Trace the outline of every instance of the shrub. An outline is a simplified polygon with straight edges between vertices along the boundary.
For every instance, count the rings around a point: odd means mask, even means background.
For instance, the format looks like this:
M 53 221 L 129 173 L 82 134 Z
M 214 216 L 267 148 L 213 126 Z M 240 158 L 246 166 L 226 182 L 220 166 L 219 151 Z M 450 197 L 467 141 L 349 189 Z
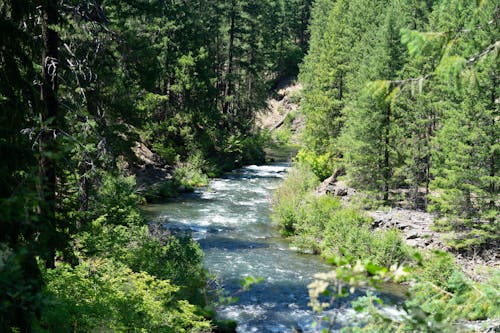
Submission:
M 265 163 L 265 155 L 264 148 L 270 145 L 270 137 L 268 132 L 258 132 L 245 136 L 242 142 L 242 152 L 241 161 L 242 165 L 257 164 L 261 164 Z
M 359 259 L 364 260 L 370 260 L 377 264 L 389 265 L 395 262 L 401 262 L 406 260 L 410 257 L 408 247 L 404 244 L 400 234 L 397 230 L 375 231 L 371 228 L 372 220 L 353 208 L 343 208 L 339 200 L 330 196 L 319 196 L 313 191 L 318 184 L 318 179 L 307 166 L 301 165 L 292 169 L 280 188 L 275 193 L 273 204 L 273 216 L 283 236 L 292 237 L 293 246 L 304 252 L 322 253 L 325 258 L 342 256 L 352 262 Z
M 325 257 L 329 257 L 342 255 L 347 258 L 354 259 L 366 258 L 372 256 L 372 238 L 370 228 L 370 220 L 353 210 L 347 209 L 341 209 L 331 216 L 326 226 L 322 243 L 322 252 Z
M 422 280 L 412 288 L 413 297 L 409 303 L 412 306 L 418 306 L 432 317 L 440 320 L 444 318 L 447 321 L 452 322 L 458 319 L 475 320 L 484 320 L 488 318 L 498 318 L 500 315 L 500 274 L 497 270 L 487 281 L 480 283 L 475 282 L 468 278 L 458 270 L 456 269 L 451 271 L 446 281 L 440 279 L 434 283 L 428 280 Z M 437 283 L 443 283 L 445 284 L 441 286 Z
M 195 187 L 207 186 L 209 181 L 207 175 L 203 171 L 206 165 L 207 164 L 200 152 L 194 154 L 189 158 L 187 162 L 179 165 L 175 170 L 173 176 L 175 182 L 184 187 L 188 190 L 194 190 Z
M 270 145 L 270 136 L 268 131 L 259 131 L 252 133 L 238 133 L 228 136 L 222 146 L 223 147 L 221 159 L 226 160 L 224 164 L 232 168 L 250 164 L 260 164 L 265 163 L 265 155 L 264 148 Z M 219 164 L 222 160 L 218 160 Z
M 73 268 L 65 264 L 61 264 L 55 269 L 45 271 L 44 275 L 47 282 L 46 292 L 51 300 L 52 306 L 46 307 L 43 312 L 43 325 L 48 331 L 67 332 L 108 331 L 135 331 L 139 329 L 147 331 L 164 332 L 194 332 L 209 331 L 211 324 L 196 313 L 196 308 L 187 302 L 176 298 L 177 287 L 173 285 L 167 280 L 161 280 L 145 272 L 135 272 L 126 266 L 122 264 L 109 259 L 89 259 Z
M 33 254 L 29 252 L 27 247 L 21 247 L 16 249 L 10 248 L 6 243 L 0 243 L 0 332 L 22 332 L 27 331 L 38 324 L 38 319 L 36 315 L 45 304 L 43 302 L 43 296 L 40 291 L 42 283 Z
M 135 193 L 136 185 L 134 176 L 125 177 L 121 175 L 116 175 L 109 173 L 104 173 L 101 178 L 101 185 L 93 197 L 88 211 L 92 213 L 89 219 L 95 219 L 101 216 L 106 216 L 107 224 L 134 225 L 139 225 L 144 222 L 139 212 L 138 207 L 141 197 Z
M 454 271 L 458 269 L 458 268 L 454 262 L 453 256 L 448 253 L 439 251 L 435 251 L 433 252 L 425 253 L 422 262 L 420 266 L 416 272 L 416 277 L 421 281 L 425 281 L 430 282 L 442 288 L 446 286 L 448 280 L 451 276 Z
M 300 150 L 294 160 L 300 165 L 305 165 L 309 167 L 317 177 L 321 181 L 331 176 L 333 172 L 333 160 L 329 153 L 318 154 L 313 151 L 305 150 Z
M 411 259 L 411 248 L 403 241 L 400 230 L 394 229 L 390 229 L 388 230 L 379 230 L 371 234 L 373 234 L 374 257 L 372 259 L 376 264 L 383 265 L 388 265 L 391 263 L 402 263 Z
M 136 272 L 144 271 L 161 279 L 166 279 L 180 286 L 179 296 L 197 304 L 203 305 L 202 296 L 206 282 L 206 276 L 202 266 L 202 260 L 203 254 L 199 245 L 188 236 L 175 237 L 168 234 L 161 239 L 151 236 L 147 226 L 133 226 L 111 225 L 107 224 L 105 215 L 93 221 L 87 231 L 80 233 L 78 246 L 80 254 L 87 258 L 97 256 L 114 260 L 123 263 Z
M 284 126 L 284 127 L 278 129 L 274 131 L 274 138 L 279 145 L 290 145 L 291 143 L 292 132 L 291 132 L 290 128 Z
M 275 192 L 272 203 L 273 211 L 272 217 L 277 224 L 280 231 L 283 236 L 290 236 L 294 234 L 297 224 L 302 220 L 303 216 L 300 216 L 303 212 L 302 208 L 304 199 L 307 193 L 318 185 L 319 181 L 309 168 L 305 167 L 298 168 L 292 168 L 289 172 L 287 177 L 280 188 Z
M 322 242 L 322 252 L 325 257 L 337 256 L 341 255 L 351 262 L 358 260 L 368 260 L 378 265 L 390 265 L 393 263 L 400 263 L 410 258 L 409 249 L 404 243 L 399 232 L 395 229 L 391 230 L 373 230 L 371 227 L 372 222 L 371 218 L 365 216 L 356 210 L 344 208 L 336 211 L 332 216 L 325 228 L 324 233 L 324 238 Z
M 179 157 L 179 156 L 174 148 L 170 146 L 166 146 L 165 143 L 159 142 L 153 142 L 151 147 L 153 151 L 157 153 L 166 163 L 166 164 L 171 165 L 175 163 L 175 162 Z
M 321 249 L 320 245 L 326 227 L 341 205 L 339 200 L 330 196 L 318 196 L 313 192 L 306 195 L 302 204 L 295 230 L 296 235 L 293 240 L 293 245 L 305 252 L 320 253 Z

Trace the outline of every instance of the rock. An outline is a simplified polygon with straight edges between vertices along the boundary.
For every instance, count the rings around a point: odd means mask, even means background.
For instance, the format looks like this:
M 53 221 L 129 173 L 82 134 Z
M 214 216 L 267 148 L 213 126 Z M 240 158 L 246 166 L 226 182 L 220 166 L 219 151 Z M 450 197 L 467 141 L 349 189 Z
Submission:
M 411 232 L 413 233 L 408 234 L 406 237 L 407 240 L 412 239 L 420 238 L 420 237 L 419 233 L 415 232 Z
M 133 145 L 132 150 L 138 159 L 142 161 L 146 166 L 162 166 L 165 164 L 160 157 L 149 149 L 144 143 L 140 142 L 135 142 L 134 147 Z
M 395 228 L 401 231 L 403 238 L 408 245 L 422 248 L 443 249 L 445 247 L 439 235 L 435 233 L 430 229 L 433 222 L 433 215 L 426 212 L 408 209 L 398 208 L 393 208 L 388 211 L 368 211 L 367 214 L 373 218 L 372 228 L 385 229 Z
M 336 196 L 346 196 L 348 193 L 348 189 L 346 188 L 336 188 L 334 194 Z
M 330 195 L 341 198 L 343 202 L 348 202 L 356 193 L 355 189 L 349 187 L 346 183 L 342 181 L 338 181 L 337 178 L 343 172 L 335 172 L 332 176 L 328 178 L 321 183 L 316 190 L 316 194 L 319 196 L 324 195 Z

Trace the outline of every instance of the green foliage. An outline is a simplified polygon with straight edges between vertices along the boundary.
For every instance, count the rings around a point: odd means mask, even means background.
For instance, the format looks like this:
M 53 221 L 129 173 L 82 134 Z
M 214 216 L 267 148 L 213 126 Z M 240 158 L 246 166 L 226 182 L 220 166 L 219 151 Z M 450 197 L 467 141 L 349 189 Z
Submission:
M 233 169 L 244 165 L 255 164 L 261 164 L 265 162 L 265 155 L 264 148 L 270 145 L 270 139 L 271 141 L 269 133 L 257 131 L 257 132 L 247 135 L 240 133 L 231 135 L 225 138 L 223 145 L 224 147 L 222 159 L 226 164 L 222 166 L 223 170 Z
M 241 289 L 245 291 L 248 290 L 254 285 L 262 282 L 265 279 L 262 277 L 258 277 L 256 278 L 251 276 L 247 276 L 241 281 L 240 282 Z
M 160 332 L 198 332 L 210 329 L 210 323 L 195 313 L 197 309 L 186 301 L 176 299 L 175 295 L 178 289 L 167 280 L 158 279 L 145 272 L 135 272 L 126 266 L 108 259 L 90 259 L 73 268 L 66 264 L 59 265 L 57 269 L 49 270 L 44 273 L 47 282 L 46 292 L 54 304 L 43 311 L 43 324 L 50 331 L 73 331 L 110 330 L 122 332 L 139 329 Z
M 291 143 L 292 133 L 289 127 L 285 126 L 282 126 L 273 132 L 273 136 L 278 145 L 290 145 Z
M 417 267 L 416 274 L 416 278 L 422 281 L 426 281 L 431 282 L 436 285 L 443 288 L 446 284 L 448 280 L 453 273 L 459 269 L 454 262 L 453 256 L 445 252 L 436 251 L 437 252 L 426 253 L 424 257 L 420 261 L 421 265 Z
M 310 169 L 304 167 L 300 169 L 296 168 L 292 168 L 289 172 L 287 177 L 281 186 L 276 192 L 273 199 L 273 220 L 277 223 L 281 233 L 286 236 L 292 235 L 295 231 L 295 227 L 300 222 L 300 218 L 297 213 L 301 210 L 302 202 L 307 193 L 320 183 Z
M 316 176 L 321 181 L 327 178 L 332 175 L 334 167 L 333 163 L 333 159 L 330 154 L 331 153 L 318 154 L 313 151 L 309 151 L 305 149 L 300 150 L 294 160 L 300 165 L 306 166 L 312 170 Z
M 499 278 L 497 272 L 492 275 L 489 280 L 481 283 L 474 282 L 449 265 L 445 267 L 447 277 L 432 275 L 417 275 L 417 281 L 413 280 L 413 286 L 409 297 L 401 307 L 387 306 L 380 297 L 376 296 L 368 289 L 366 297 L 361 297 L 352 302 L 353 309 L 363 313 L 354 319 L 349 326 L 345 327 L 344 332 L 440 332 L 453 330 L 468 331 L 458 320 L 475 320 L 489 318 L 498 318 L 499 314 L 498 289 Z M 382 282 L 397 282 L 410 277 L 411 268 L 394 265 L 389 268 L 377 265 L 370 261 L 351 264 L 340 258 L 335 258 L 331 261 L 337 266 L 332 272 L 316 274 L 315 279 L 308 287 L 311 300 L 310 306 L 317 312 L 321 312 L 331 306 L 336 299 L 345 297 L 354 293 L 356 289 L 370 287 L 380 288 Z M 434 254 L 441 258 L 439 265 L 430 269 L 436 272 L 449 262 L 447 257 L 441 254 Z M 326 316 L 321 319 L 328 322 L 329 318 Z M 435 276 L 440 280 L 434 281 Z M 324 330 L 329 333 L 329 328 Z
M 288 177 L 277 191 L 273 201 L 273 217 L 284 236 L 292 236 L 292 245 L 305 252 L 321 253 L 326 258 L 342 256 L 351 261 L 360 260 L 369 260 L 382 265 L 394 262 L 402 262 L 409 259 L 409 251 L 397 230 L 375 231 L 371 228 L 372 219 L 366 217 L 358 210 L 347 208 L 343 208 L 338 199 L 327 195 L 318 196 L 314 191 L 317 180 L 308 168 L 293 168 L 290 172 Z
M 91 204 L 88 215 L 95 219 L 100 219 L 104 221 L 103 223 L 109 225 L 118 225 L 129 226 L 142 224 L 143 220 L 138 210 L 138 206 L 140 202 L 140 196 L 135 193 L 135 176 L 126 177 L 111 173 L 104 173 L 101 179 L 101 185 L 95 195 Z
M 408 302 L 409 306 L 419 306 L 424 311 L 434 320 L 442 319 L 451 322 L 459 319 L 472 320 L 484 320 L 488 318 L 497 318 L 500 314 L 500 304 L 498 300 L 499 294 L 498 290 L 499 282 L 499 277 L 498 272 L 494 272 L 492 276 L 486 281 L 479 283 L 473 281 L 458 270 L 453 270 L 447 279 L 440 279 L 442 285 L 437 285 L 431 280 L 424 280 L 416 284 L 412 289 L 413 298 Z
M 499 244 L 494 230 L 498 229 L 498 125 L 498 27 L 495 23 L 499 7 L 492 1 L 469 2 L 460 0 L 448 0 L 437 3 L 425 1 L 334 1 L 324 0 L 315 2 L 312 12 L 310 51 L 304 60 L 299 77 L 304 87 L 301 110 L 306 120 L 302 151 L 314 157 L 300 156 L 303 160 L 309 160 L 316 174 L 322 179 L 321 171 L 329 168 L 315 166 L 316 157 L 329 153 L 329 158 L 345 168 L 350 185 L 388 204 L 395 201 L 403 201 L 417 208 L 428 208 L 449 220 L 448 230 L 455 232 L 449 244 L 463 252 L 479 251 Z M 408 189 L 404 197 L 393 196 L 395 189 Z
M 295 235 L 292 240 L 292 245 L 304 252 L 320 253 L 325 247 L 325 239 L 327 236 L 326 231 L 341 205 L 339 201 L 329 196 L 318 197 L 312 193 L 308 193 L 304 198 L 299 208 L 296 212 L 297 217 L 294 227 L 294 231 Z
M 393 265 L 389 268 L 375 264 L 369 261 L 358 261 L 351 263 L 339 257 L 334 257 L 331 262 L 337 267 L 329 272 L 315 274 L 315 280 L 308 285 L 309 295 L 311 299 L 310 306 L 317 312 L 321 312 L 325 309 L 331 306 L 336 299 L 345 297 L 355 292 L 357 288 L 374 287 L 379 287 L 381 283 L 394 282 L 399 282 L 405 279 L 408 275 L 408 269 L 403 266 Z M 358 304 L 356 311 L 361 311 Z
M 198 153 L 191 156 L 185 164 L 182 164 L 175 169 L 173 176 L 174 182 L 175 182 L 186 189 L 192 191 L 195 187 L 208 186 L 208 177 L 203 173 L 206 163 L 202 156 Z
M 25 328 L 36 327 L 38 323 L 35 313 L 44 307 L 44 298 L 40 290 L 42 283 L 42 279 L 37 273 L 37 266 L 35 260 L 30 255 L 27 248 L 22 248 L 16 251 L 4 243 L 0 243 L 0 296 L 1 300 L 0 307 L 0 330 L 7 332 L 14 331 L 20 328 L 23 323 Z M 19 318 L 23 319 L 21 322 Z M 30 276 L 26 272 L 31 274 Z
M 37 327 L 37 315 L 43 307 L 48 331 L 202 331 L 209 327 L 193 313 L 198 310 L 181 299 L 201 303 L 199 292 L 205 278 L 202 270 L 200 248 L 190 240 L 171 236 L 162 241 L 151 236 L 137 208 L 143 199 L 135 193 L 134 178 L 124 176 L 143 164 L 131 148 L 142 142 L 160 156 L 155 162 L 179 165 L 172 181 L 164 184 L 158 191 L 165 196 L 208 183 L 206 175 L 244 164 L 265 162 L 263 148 L 268 138 L 253 130 L 255 112 L 264 107 L 270 85 L 283 73 L 293 73 L 306 49 L 310 1 L 195 1 L 188 4 L 182 1 L 102 1 L 86 3 L 51 1 L 7 0 L 0 3 L 0 121 L 0 227 L 1 263 L 1 283 L 0 330 L 28 332 Z M 48 267 L 43 278 L 34 258 L 39 258 Z M 40 297 L 43 284 L 48 286 L 48 294 Z M 162 297 L 177 299 L 163 303 Z M 91 265 L 97 272 L 86 271 Z
M 327 257 L 343 255 L 350 260 L 369 260 L 377 264 L 386 265 L 392 262 L 403 262 L 409 259 L 408 249 L 402 240 L 401 236 L 397 230 L 391 230 L 385 231 L 379 230 L 375 231 L 371 230 L 371 220 L 361 215 L 357 211 L 346 209 L 342 209 L 335 214 L 328 223 L 324 231 L 324 239 L 322 243 L 323 256 Z
M 76 329 L 83 331 L 108 329 L 116 331 L 128 331 L 132 329 L 140 329 L 148 331 L 179 332 L 198 332 L 210 329 L 210 323 L 199 314 L 199 306 L 205 306 L 204 290 L 207 278 L 202 268 L 202 253 L 198 244 L 188 237 L 175 237 L 160 228 L 156 232 L 145 224 L 138 210 L 138 196 L 133 193 L 135 183 L 133 178 L 106 174 L 102 179 L 100 188 L 94 196 L 91 205 L 92 211 L 87 213 L 94 218 L 83 226 L 76 236 L 75 250 L 79 258 L 79 264 L 73 267 L 62 263 L 55 269 L 45 270 L 44 279 L 47 285 L 46 298 L 50 303 L 46 308 L 42 317 L 42 324 L 51 330 L 64 331 Z

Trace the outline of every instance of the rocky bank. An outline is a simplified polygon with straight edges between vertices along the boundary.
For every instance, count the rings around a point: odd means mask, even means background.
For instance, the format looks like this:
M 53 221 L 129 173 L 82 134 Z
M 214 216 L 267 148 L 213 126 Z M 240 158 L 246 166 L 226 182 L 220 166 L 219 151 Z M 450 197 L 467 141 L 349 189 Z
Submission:
M 464 254 L 453 252 L 451 248 L 447 246 L 445 240 L 446 234 L 440 233 L 433 230 L 432 225 L 437 217 L 430 213 L 420 210 L 396 207 L 392 207 L 384 210 L 367 210 L 365 213 L 373 219 L 373 228 L 388 229 L 395 228 L 401 231 L 401 233 L 407 244 L 414 247 L 452 252 L 458 265 L 462 267 L 465 273 L 475 280 L 480 281 L 485 278 L 489 268 L 500 269 L 500 260 L 498 251 L 492 249 L 488 251 L 484 251 L 480 254 Z M 338 197 L 344 204 L 348 204 L 355 195 L 356 190 L 347 186 L 345 182 L 337 179 L 340 174 L 336 173 L 320 184 L 316 191 L 317 195 L 330 195 Z

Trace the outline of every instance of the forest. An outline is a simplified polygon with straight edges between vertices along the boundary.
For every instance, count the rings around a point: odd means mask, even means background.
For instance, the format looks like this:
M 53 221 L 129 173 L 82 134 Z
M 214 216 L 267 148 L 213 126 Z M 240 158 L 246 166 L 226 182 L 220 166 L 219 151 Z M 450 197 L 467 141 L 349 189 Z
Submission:
M 275 227 L 296 251 L 319 254 L 337 273 L 319 276 L 309 287 L 312 310 L 322 313 L 333 300 L 347 296 L 354 289 L 383 282 L 402 283 L 409 288 L 400 318 L 389 318 L 380 311 L 382 300 L 369 293 L 352 307 L 368 314 L 345 331 L 402 332 L 494 331 L 500 327 L 499 213 L 500 117 L 500 4 L 494 0 L 95 0 L 0 0 L 0 332 L 234 332 L 234 322 L 219 318 L 215 311 L 220 298 L 203 263 L 204 254 L 198 242 L 188 235 L 178 235 L 145 219 L 142 207 L 208 185 L 210 179 L 246 165 L 270 163 L 269 150 L 298 150 L 288 175 L 271 199 Z M 377 229 L 369 212 L 402 209 L 433 214 L 431 230 L 444 240 L 440 249 L 410 247 L 398 228 Z M 292 77 L 303 87 L 296 98 L 300 106 L 294 115 L 305 122 L 301 133 L 288 133 L 289 118 L 279 131 L 258 127 L 256 121 L 281 82 Z M 324 180 L 355 193 L 347 203 L 334 195 L 316 195 Z M 169 175 L 157 182 L 148 172 Z M 145 163 L 140 151 L 146 151 L 154 161 Z M 486 267 L 463 267 L 477 261 Z M 259 280 L 247 279 L 243 289 Z M 298 145 L 288 139 L 297 134 Z
M 312 7 L 309 50 L 300 66 L 299 81 L 303 86 L 300 111 L 306 120 L 294 169 L 274 197 L 274 218 L 282 234 L 302 251 L 318 253 L 339 268 L 331 275 L 320 275 L 309 291 L 315 307 L 323 309 L 320 295 L 327 293 L 342 297 L 346 294 L 336 291 L 342 283 L 356 286 L 383 280 L 411 279 L 410 295 L 405 308 L 405 319 L 390 318 L 374 305 L 382 301 L 371 296 L 357 304 L 358 308 L 371 313 L 371 318 L 355 329 L 368 332 L 430 332 L 475 331 L 456 325 L 457 321 L 484 320 L 499 317 L 499 203 L 500 112 L 499 3 L 494 1 L 410 1 L 316 0 Z M 433 222 L 429 228 L 415 229 L 423 215 L 416 212 L 430 212 Z M 409 242 L 421 239 L 420 248 L 408 247 Z M 334 195 L 317 197 L 322 187 Z M 480 330 L 494 332 L 495 328 L 483 326 Z M 488 268 L 488 274 L 479 268 L 487 262 Z

